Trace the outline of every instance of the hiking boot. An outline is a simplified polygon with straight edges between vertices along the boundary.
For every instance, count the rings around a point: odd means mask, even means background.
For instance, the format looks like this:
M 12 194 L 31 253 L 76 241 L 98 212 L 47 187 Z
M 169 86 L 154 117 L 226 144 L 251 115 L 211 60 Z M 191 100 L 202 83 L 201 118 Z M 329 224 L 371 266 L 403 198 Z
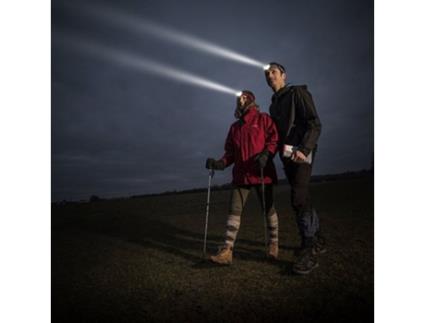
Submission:
M 267 256 L 269 259 L 276 260 L 278 259 L 279 247 L 278 242 L 270 242 L 268 246 Z
M 318 261 L 316 257 L 313 253 L 313 252 L 312 248 L 306 248 L 301 251 L 301 252 L 298 258 L 293 266 L 293 271 L 294 273 L 303 275 L 308 274 L 315 268 L 319 267 Z
M 224 265 L 228 265 L 232 264 L 232 254 L 233 252 L 231 247 L 224 246 L 226 247 L 221 248 L 216 255 L 210 256 L 209 260 L 210 259 L 213 262 L 217 264 Z
M 313 255 L 316 255 L 325 253 L 327 251 L 325 239 L 321 236 L 316 236 L 314 240 L 312 249 Z

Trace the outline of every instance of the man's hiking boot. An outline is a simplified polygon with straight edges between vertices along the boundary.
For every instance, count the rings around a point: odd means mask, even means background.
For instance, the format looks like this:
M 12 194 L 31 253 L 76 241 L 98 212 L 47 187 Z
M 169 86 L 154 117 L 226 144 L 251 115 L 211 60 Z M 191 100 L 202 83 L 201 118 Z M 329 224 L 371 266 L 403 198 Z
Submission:
M 293 272 L 297 274 L 303 275 L 308 274 L 315 268 L 319 266 L 317 258 L 313 253 L 313 252 L 312 248 L 306 248 L 302 250 L 301 250 L 300 254 L 298 258 L 293 266 Z
M 272 260 L 277 260 L 278 258 L 279 249 L 279 245 L 278 242 L 270 242 L 268 246 L 267 257 Z
M 321 236 L 319 235 L 314 238 L 313 245 L 312 249 L 313 255 L 317 255 L 321 254 L 326 253 L 327 249 L 326 246 L 326 242 L 324 238 Z
M 231 247 L 226 246 L 222 248 L 221 248 L 216 255 L 210 256 L 210 260 L 215 263 L 217 264 L 224 265 L 228 265 L 232 264 L 232 262 L 233 252 Z

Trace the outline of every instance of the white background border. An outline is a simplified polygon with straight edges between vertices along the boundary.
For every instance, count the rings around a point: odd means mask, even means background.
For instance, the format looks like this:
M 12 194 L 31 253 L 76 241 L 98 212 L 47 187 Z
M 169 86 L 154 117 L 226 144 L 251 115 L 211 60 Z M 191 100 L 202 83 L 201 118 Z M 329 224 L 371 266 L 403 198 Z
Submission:
M 0 298 L 1 309 L 0 322 L 50 322 L 50 141 L 50 25 L 50 1 L 3 1 L 0 8 L 0 37 L 2 44 L 0 66 L 0 123 L 1 165 L 0 169 L 1 195 L 0 255 L 1 259 Z M 424 157 L 425 121 L 424 117 L 425 103 L 424 62 L 425 58 L 424 41 L 425 19 L 424 6 L 421 1 L 376 0 L 375 5 L 375 227 L 375 284 L 376 322 L 424 322 L 425 258 L 423 251 L 425 230 Z
M 0 195 L 1 201 L 0 220 L 0 322 L 50 322 L 50 316 L 50 89 L 50 1 L 2 1 L 0 7 L 0 37 L 1 43 L 0 58 L 0 164 Z
M 425 285 L 423 244 L 425 231 L 425 212 L 424 177 L 425 159 L 423 140 L 425 139 L 425 121 L 424 117 L 425 101 L 424 62 L 425 58 L 424 43 L 424 23 L 425 19 L 423 1 L 410 1 L 376 0 L 375 5 L 375 229 L 375 306 L 377 322 L 425 322 L 424 307 L 424 293 Z

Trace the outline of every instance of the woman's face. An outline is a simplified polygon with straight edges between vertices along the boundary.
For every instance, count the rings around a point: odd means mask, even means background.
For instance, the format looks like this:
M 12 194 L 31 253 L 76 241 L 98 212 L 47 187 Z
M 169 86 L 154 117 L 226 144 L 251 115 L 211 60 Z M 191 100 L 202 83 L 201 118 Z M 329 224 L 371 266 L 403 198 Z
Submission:
M 247 95 L 243 94 L 238 97 L 237 98 L 237 108 L 241 110 L 242 110 L 248 105 L 248 101 L 249 99 Z

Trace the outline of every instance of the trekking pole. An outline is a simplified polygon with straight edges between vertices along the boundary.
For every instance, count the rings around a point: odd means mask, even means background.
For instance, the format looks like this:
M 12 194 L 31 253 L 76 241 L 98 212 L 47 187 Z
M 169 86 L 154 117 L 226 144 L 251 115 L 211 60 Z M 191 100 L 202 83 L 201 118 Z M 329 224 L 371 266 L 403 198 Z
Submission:
M 207 237 L 208 225 L 209 207 L 210 201 L 211 183 L 212 178 L 214 175 L 214 171 L 213 169 L 209 169 L 209 173 L 208 190 L 207 196 L 206 211 L 205 227 L 204 234 L 203 257 L 204 256 L 205 258 L 206 254 L 206 249 Z
M 264 237 L 265 247 L 266 255 L 267 253 L 267 230 L 266 211 L 265 192 L 264 176 L 263 169 L 264 168 L 260 168 L 261 179 L 261 183 L 262 189 L 261 188 L 262 196 L 262 204 L 263 214 L 264 232 Z

